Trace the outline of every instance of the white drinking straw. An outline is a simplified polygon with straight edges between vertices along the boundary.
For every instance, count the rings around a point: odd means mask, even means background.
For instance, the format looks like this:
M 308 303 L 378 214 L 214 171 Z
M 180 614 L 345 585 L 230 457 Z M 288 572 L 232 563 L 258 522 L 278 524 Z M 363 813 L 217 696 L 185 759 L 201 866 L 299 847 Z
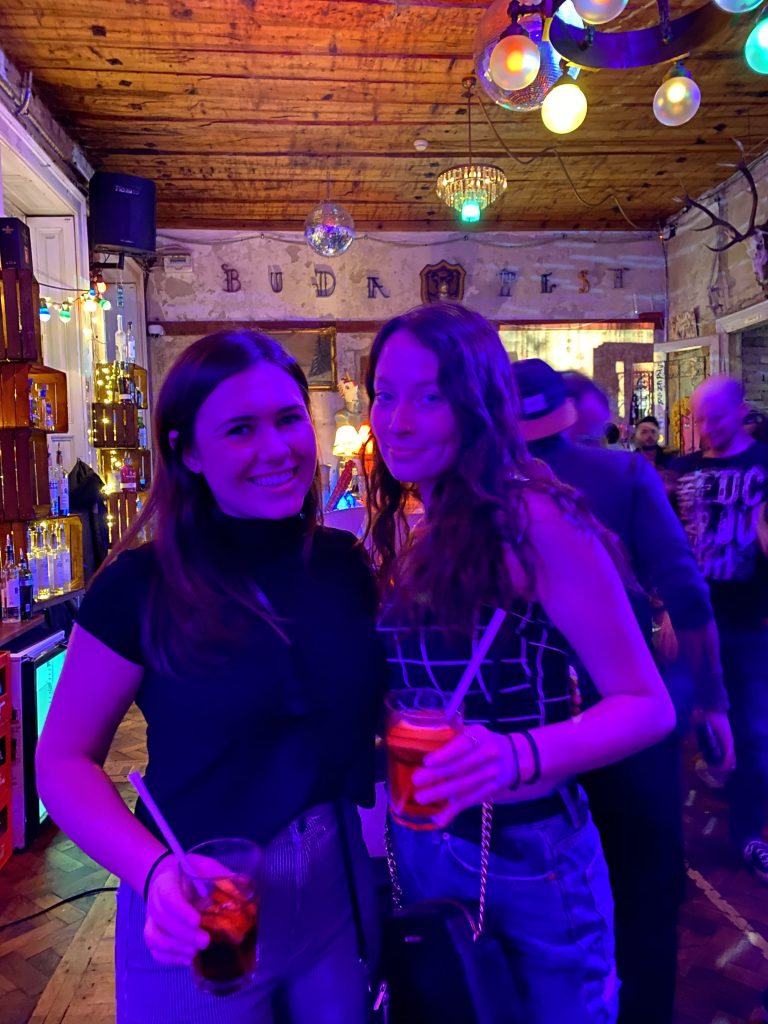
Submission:
M 187 876 L 191 881 L 200 896 L 205 896 L 207 891 L 204 885 L 195 879 L 193 870 L 186 854 L 147 788 L 143 778 L 136 770 L 127 775 L 128 781 L 133 785 L 176 858 Z
M 450 719 L 455 717 L 462 702 L 506 616 L 506 612 L 502 609 L 496 609 L 468 663 L 446 709 L 446 717 Z

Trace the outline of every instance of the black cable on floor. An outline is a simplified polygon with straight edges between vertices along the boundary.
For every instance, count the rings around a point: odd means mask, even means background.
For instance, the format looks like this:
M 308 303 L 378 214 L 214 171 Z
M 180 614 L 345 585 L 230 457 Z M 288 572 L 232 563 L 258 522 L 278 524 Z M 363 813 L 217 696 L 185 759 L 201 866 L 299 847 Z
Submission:
M 43 915 L 54 909 L 71 902 L 87 897 L 97 895 L 101 893 L 118 891 L 116 886 L 107 886 L 84 891 L 60 900 L 48 907 L 42 909 L 34 913 L 13 921 L 5 923 L 0 925 L 0 932 L 31 920 Z

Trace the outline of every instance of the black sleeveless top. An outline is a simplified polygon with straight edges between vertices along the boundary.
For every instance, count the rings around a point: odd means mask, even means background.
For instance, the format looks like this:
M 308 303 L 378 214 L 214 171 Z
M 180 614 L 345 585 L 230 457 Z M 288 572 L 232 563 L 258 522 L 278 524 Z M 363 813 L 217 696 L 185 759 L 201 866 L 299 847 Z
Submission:
M 539 603 L 520 600 L 512 605 L 465 697 L 465 723 L 481 724 L 499 732 L 510 732 L 563 721 L 571 717 L 572 688 L 570 667 L 575 657 L 567 641 L 551 622 Z M 447 634 L 435 625 L 404 626 L 393 621 L 392 610 L 386 609 L 380 617 L 378 629 L 384 642 L 389 671 L 389 689 L 428 687 L 449 695 L 454 691 L 491 615 L 488 609 L 479 618 L 473 637 Z

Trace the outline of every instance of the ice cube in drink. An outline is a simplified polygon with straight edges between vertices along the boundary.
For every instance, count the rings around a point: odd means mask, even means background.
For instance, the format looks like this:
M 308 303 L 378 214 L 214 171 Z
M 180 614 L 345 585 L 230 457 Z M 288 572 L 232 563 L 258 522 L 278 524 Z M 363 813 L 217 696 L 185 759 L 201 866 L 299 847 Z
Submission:
M 246 877 L 234 876 L 227 878 L 218 878 L 213 882 L 209 892 L 198 904 L 202 916 L 201 925 L 210 935 L 209 945 L 197 953 L 192 966 L 199 987 L 218 995 L 225 995 L 239 990 L 255 971 L 257 958 L 258 903 L 253 888 Z

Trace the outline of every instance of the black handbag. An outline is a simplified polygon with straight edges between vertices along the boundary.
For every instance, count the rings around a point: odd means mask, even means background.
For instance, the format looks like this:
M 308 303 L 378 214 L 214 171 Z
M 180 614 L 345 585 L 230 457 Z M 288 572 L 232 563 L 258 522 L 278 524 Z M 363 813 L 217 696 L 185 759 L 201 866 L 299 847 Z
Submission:
M 388 826 L 387 831 L 387 853 L 393 910 L 383 919 L 380 962 L 375 970 L 370 962 L 345 822 L 341 811 L 337 815 L 360 960 L 366 970 L 371 991 L 374 995 L 372 1021 L 381 1024 L 523 1024 L 522 1004 L 505 954 L 499 942 L 485 931 L 485 912 L 493 805 L 486 803 L 483 807 L 478 917 L 476 922 L 463 903 L 448 899 L 423 900 L 404 908 Z

